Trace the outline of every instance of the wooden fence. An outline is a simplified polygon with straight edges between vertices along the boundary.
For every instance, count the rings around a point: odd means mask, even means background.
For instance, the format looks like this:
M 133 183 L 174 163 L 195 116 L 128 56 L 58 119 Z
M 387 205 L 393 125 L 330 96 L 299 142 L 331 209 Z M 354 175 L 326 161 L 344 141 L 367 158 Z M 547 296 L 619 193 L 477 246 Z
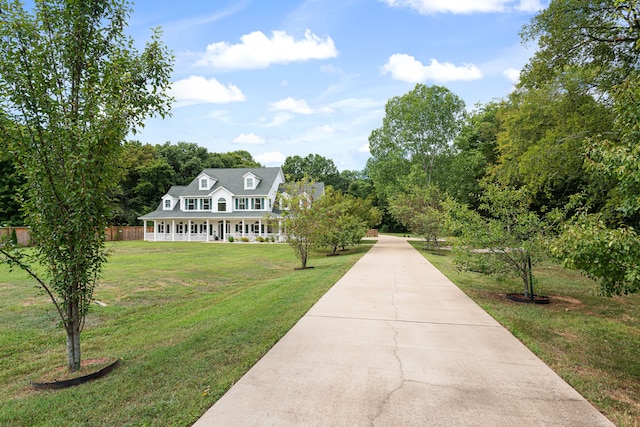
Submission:
M 141 226 L 111 226 L 106 229 L 106 241 L 120 241 L 139 240 L 143 240 L 144 236 L 143 227 Z
M 15 230 L 15 232 L 18 244 L 24 246 L 28 246 L 30 242 L 30 238 L 29 229 L 26 227 L 0 227 L 0 238 L 3 238 L 5 236 L 11 236 Z
M 107 242 L 108 241 L 143 240 L 144 235 L 142 226 L 110 226 L 105 229 L 105 234 Z M 0 227 L 0 237 L 5 236 L 11 236 L 15 229 L 18 244 L 24 246 L 28 246 L 30 243 L 29 227 Z

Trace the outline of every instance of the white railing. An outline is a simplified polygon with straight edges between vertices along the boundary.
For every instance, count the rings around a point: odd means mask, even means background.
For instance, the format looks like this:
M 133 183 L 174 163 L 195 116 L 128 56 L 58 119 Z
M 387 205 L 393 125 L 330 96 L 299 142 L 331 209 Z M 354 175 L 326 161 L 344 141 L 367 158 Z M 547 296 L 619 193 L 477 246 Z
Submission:
M 208 235 L 205 233 L 155 233 L 155 240 L 154 239 L 154 233 L 150 232 L 146 234 L 146 239 L 150 241 L 178 241 L 178 242 L 187 241 L 201 242 L 208 241 L 216 241 L 216 236 Z M 260 234 L 256 233 L 226 233 L 225 236 L 224 241 L 229 241 L 230 236 L 235 241 L 243 241 L 244 238 L 251 242 L 259 241 L 260 237 L 265 240 L 278 242 L 280 237 L 278 233 L 264 233 Z M 217 241 L 223 241 L 219 237 Z

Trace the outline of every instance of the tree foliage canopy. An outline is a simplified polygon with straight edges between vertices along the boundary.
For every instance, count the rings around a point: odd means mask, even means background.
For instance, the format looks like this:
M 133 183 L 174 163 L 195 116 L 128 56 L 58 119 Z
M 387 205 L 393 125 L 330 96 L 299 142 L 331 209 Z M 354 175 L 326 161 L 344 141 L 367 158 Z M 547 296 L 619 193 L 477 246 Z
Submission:
M 3 118 L 1 125 L 4 147 L 14 158 L 27 182 L 23 207 L 32 237 L 36 244 L 35 258 L 45 269 L 46 280 L 40 280 L 56 306 L 67 334 L 68 367 L 71 371 L 80 368 L 80 335 L 96 281 L 108 254 L 104 246 L 104 230 L 112 211 L 112 203 L 118 181 L 121 144 L 128 133 L 136 130 L 150 114 L 168 114 L 171 98 L 166 95 L 174 59 L 161 42 L 159 32 L 155 31 L 142 53 L 136 50 L 131 39 L 123 33 L 131 9 L 127 2 L 118 0 L 73 1 L 67 0 L 38 0 L 30 12 L 18 1 L 0 0 L 0 99 Z M 9 260 L 25 267 L 24 261 L 12 255 Z
M 376 186 L 385 197 L 395 193 L 407 181 L 407 177 L 413 180 L 412 183 L 424 186 L 431 184 L 436 170 L 438 160 L 446 155 L 452 148 L 453 141 L 461 128 L 464 115 L 464 101 L 444 87 L 417 84 L 414 89 L 404 95 L 392 98 L 386 103 L 382 127 L 372 131 L 369 141 L 372 158 L 368 165 L 372 177 Z

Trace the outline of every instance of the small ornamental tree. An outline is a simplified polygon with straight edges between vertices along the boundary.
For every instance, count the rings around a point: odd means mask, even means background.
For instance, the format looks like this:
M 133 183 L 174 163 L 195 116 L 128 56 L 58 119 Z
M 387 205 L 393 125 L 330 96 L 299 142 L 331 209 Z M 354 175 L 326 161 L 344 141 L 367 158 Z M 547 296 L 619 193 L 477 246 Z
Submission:
M 391 198 L 389 204 L 389 210 L 394 217 L 409 230 L 424 239 L 426 247 L 430 247 L 435 249 L 439 248 L 438 238 L 443 234 L 444 217 L 442 205 L 443 196 L 435 186 L 430 185 L 425 188 L 415 186 L 407 193 L 399 193 Z
M 142 52 L 138 52 L 124 31 L 131 9 L 127 0 L 36 0 L 29 11 L 19 1 L 0 0 L 0 139 L 27 182 L 22 206 L 35 248 L 33 261 L 8 247 L 0 248 L 4 260 L 29 272 L 49 296 L 57 311 L 66 332 L 68 368 L 73 372 L 81 367 L 80 336 L 98 277 L 106 260 L 105 228 L 110 218 L 113 198 L 117 188 L 121 145 L 126 136 L 140 126 L 147 117 L 154 114 L 164 115 L 168 113 L 171 99 L 166 93 L 174 59 L 161 42 L 157 30 Z M 31 268 L 31 261 L 43 268 Z
M 485 185 L 485 192 L 481 199 L 482 203 L 480 207 L 486 215 L 482 216 L 476 211 L 470 209 L 451 200 L 447 200 L 443 205 L 446 213 L 446 226 L 450 233 L 458 238 L 459 244 L 455 247 L 458 265 L 462 268 L 493 274 L 513 273 L 522 279 L 523 295 L 533 301 L 534 297 L 534 278 L 532 269 L 536 262 L 544 255 L 543 238 L 547 223 L 531 210 L 524 191 L 493 185 Z
M 331 248 L 331 255 L 335 255 L 338 248 L 344 249 L 349 245 L 358 244 L 366 234 L 367 229 L 378 224 L 381 219 L 381 213 L 377 208 L 373 207 L 370 200 L 364 200 L 345 194 L 328 186 L 323 197 L 316 202 L 316 208 L 325 222 L 322 228 L 323 232 L 320 237 L 321 245 Z
M 308 258 L 312 249 L 321 245 L 321 238 L 326 222 L 322 215 L 320 209 L 314 204 L 316 197 L 313 184 L 305 179 L 301 181 L 286 184 L 278 202 L 282 204 L 283 211 L 281 219 L 281 226 L 285 240 L 294 250 L 301 263 L 301 269 L 306 269 Z

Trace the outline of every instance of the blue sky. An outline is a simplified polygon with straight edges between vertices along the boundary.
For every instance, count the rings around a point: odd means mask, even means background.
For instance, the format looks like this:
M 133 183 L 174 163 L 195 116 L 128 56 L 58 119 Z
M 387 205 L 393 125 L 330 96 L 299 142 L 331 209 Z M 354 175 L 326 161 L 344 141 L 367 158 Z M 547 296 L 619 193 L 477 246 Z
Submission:
M 186 0 L 179 2 L 166 0 L 140 1 L 134 4 L 129 31 L 139 45 L 149 39 L 151 27 L 162 26 L 164 43 L 174 52 L 176 60 L 172 81 L 172 95 L 176 98 L 171 117 L 149 119 L 144 129 L 133 137 L 145 143 L 193 142 L 213 152 L 248 150 L 260 164 L 279 167 L 287 156 L 317 154 L 332 159 L 339 169 L 362 170 L 369 156 L 367 139 L 372 130 L 381 127 L 385 104 L 389 98 L 402 95 L 419 83 L 445 86 L 464 100 L 469 111 L 477 104 L 505 97 L 510 93 L 521 69 L 533 52 L 535 46 L 522 46 L 519 31 L 548 0 Z

